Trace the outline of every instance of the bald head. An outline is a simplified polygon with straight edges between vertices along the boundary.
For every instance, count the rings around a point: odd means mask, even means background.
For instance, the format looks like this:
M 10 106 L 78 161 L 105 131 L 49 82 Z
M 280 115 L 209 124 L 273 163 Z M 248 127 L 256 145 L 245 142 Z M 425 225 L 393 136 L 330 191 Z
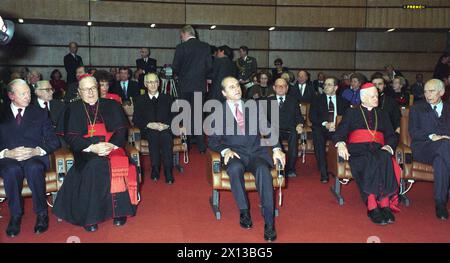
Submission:
M 276 94 L 276 95 L 281 96 L 285 96 L 287 93 L 288 89 L 288 85 L 287 81 L 283 78 L 277 78 L 275 82 L 273 88 Z

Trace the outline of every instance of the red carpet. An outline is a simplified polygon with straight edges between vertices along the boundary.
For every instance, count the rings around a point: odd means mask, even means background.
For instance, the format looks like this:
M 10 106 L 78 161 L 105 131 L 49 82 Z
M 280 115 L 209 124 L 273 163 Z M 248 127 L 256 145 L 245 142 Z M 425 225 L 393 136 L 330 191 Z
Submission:
M 191 161 L 188 165 L 183 165 L 185 169 L 184 174 L 175 173 L 175 185 L 164 184 L 164 176 L 156 183 L 149 180 L 149 165 L 148 156 L 143 157 L 145 173 L 145 180 L 141 191 L 142 199 L 136 216 L 129 219 L 124 227 L 114 227 L 111 220 L 100 224 L 98 232 L 88 233 L 81 228 L 65 222 L 58 222 L 55 216 L 50 216 L 50 229 L 45 233 L 37 236 L 33 232 L 35 217 L 32 211 L 31 198 L 25 198 L 25 211 L 20 236 L 8 239 L 5 232 L 9 217 L 7 202 L 0 204 L 0 213 L 3 217 L 0 221 L 0 242 L 66 242 L 70 236 L 78 237 L 83 242 L 176 242 L 180 243 L 191 242 L 222 242 L 226 243 L 263 242 L 263 221 L 258 208 L 258 193 L 249 193 L 253 223 L 253 229 L 247 230 L 240 228 L 238 211 L 230 191 L 221 193 L 221 202 L 222 220 L 216 220 L 211 210 L 208 199 L 211 191 L 205 177 L 205 155 L 200 155 L 195 148 L 190 155 Z M 369 221 L 354 182 L 342 187 L 345 205 L 339 206 L 329 190 L 331 182 L 326 185 L 320 184 L 313 154 L 308 156 L 306 165 L 299 162 L 297 167 L 298 177 L 289 180 L 288 188 L 283 191 L 283 204 L 276 222 L 278 237 L 277 242 L 366 242 L 369 237 L 375 236 L 382 242 L 450 242 L 450 221 L 441 221 L 436 218 L 434 212 L 433 187 L 431 183 L 416 183 L 408 195 L 411 201 L 411 207 L 401 206 L 402 211 L 396 215 L 396 224 L 378 227 Z

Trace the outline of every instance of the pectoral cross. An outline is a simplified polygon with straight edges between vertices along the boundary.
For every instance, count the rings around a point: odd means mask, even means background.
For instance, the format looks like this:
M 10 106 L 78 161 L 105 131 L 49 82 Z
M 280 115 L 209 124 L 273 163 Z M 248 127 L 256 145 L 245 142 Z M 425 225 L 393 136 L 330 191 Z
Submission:
M 90 130 L 88 132 L 90 133 L 90 137 L 93 137 L 95 132 L 97 131 L 93 129 L 95 128 L 94 127 L 93 124 L 90 128 Z

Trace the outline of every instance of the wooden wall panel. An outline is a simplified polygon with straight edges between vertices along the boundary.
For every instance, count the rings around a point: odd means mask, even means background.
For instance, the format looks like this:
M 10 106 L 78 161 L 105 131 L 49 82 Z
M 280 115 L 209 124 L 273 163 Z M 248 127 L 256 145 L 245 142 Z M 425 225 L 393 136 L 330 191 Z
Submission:
M 405 10 L 401 8 L 367 8 L 367 27 L 370 28 L 433 28 L 444 28 L 446 29 L 450 27 L 450 8 L 432 8 L 421 10 Z
M 365 6 L 366 4 L 366 0 L 338 0 L 340 1 L 332 0 L 301 0 L 303 1 L 295 0 L 277 0 L 277 5 L 281 6 L 284 5 L 296 5 L 300 6 L 304 5 L 325 6 Z
M 445 33 L 410 32 L 394 32 L 390 33 L 380 32 L 357 32 L 357 39 L 356 50 L 363 50 L 386 51 L 405 51 L 428 52 L 442 52 L 446 47 L 446 37 Z
M 335 7 L 331 8 L 323 7 L 277 7 L 276 11 L 277 11 L 276 17 L 277 21 L 276 25 L 280 26 L 303 27 L 338 27 L 357 28 L 361 28 L 365 26 L 365 8 L 350 8 L 346 7 L 340 8 Z
M 406 4 L 417 4 L 429 6 L 449 6 L 450 4 L 448 0 L 422 0 L 418 1 L 404 0 L 367 0 L 367 6 L 371 7 L 374 6 L 382 6 L 397 7 L 401 7 Z
M 250 1 L 246 0 L 186 0 L 186 3 L 209 4 L 217 4 L 236 5 L 276 5 L 277 0 L 254 0 Z
M 275 7 L 253 6 L 237 6 L 215 5 L 194 5 L 186 4 L 186 23 L 189 24 L 212 25 L 210 24 L 229 25 L 258 26 L 271 26 L 275 24 Z
M 441 54 L 417 54 L 411 53 L 407 54 L 399 53 L 373 53 L 358 52 L 356 55 L 356 69 L 379 70 L 383 70 L 386 64 L 392 64 L 401 71 L 432 71 L 440 55 Z
M 91 27 L 91 42 L 93 46 L 119 46 L 142 47 L 165 47 L 172 48 L 179 44 L 180 42 L 178 29 L 166 29 L 134 27 Z
M 355 32 L 324 32 L 302 31 L 272 31 L 270 34 L 270 49 L 301 49 L 324 50 L 355 50 Z
M 40 45 L 67 45 L 72 41 L 78 42 L 78 45 L 89 45 L 89 28 L 85 26 L 54 25 L 25 24 L 16 24 L 16 31 L 13 39 L 19 43 L 30 43 Z M 26 41 L 21 41 L 22 38 Z
M 83 21 L 88 21 L 89 17 L 89 0 L 67 0 L 63 1 L 57 0 L 1 0 L 0 7 L 0 14 L 7 14 L 7 18 L 11 15 L 17 18 L 32 19 L 68 20 Z
M 307 68 L 320 69 L 324 68 L 333 69 L 354 69 L 354 53 L 350 52 L 312 52 L 306 51 L 302 52 L 284 51 L 271 51 L 269 54 L 269 61 L 272 68 L 273 62 L 276 58 L 282 58 L 285 66 L 289 68 Z
M 232 48 L 237 49 L 241 46 L 244 45 L 248 46 L 250 50 L 253 49 L 267 49 L 270 47 L 268 45 L 269 31 L 264 31 L 238 30 L 240 31 L 232 30 L 198 30 L 200 39 L 212 45 L 219 46 L 223 45 L 227 45 Z
M 146 23 L 185 24 L 185 4 L 154 3 L 134 2 L 107 2 L 97 1 L 95 2 L 91 2 L 91 16 L 93 21 L 112 22 Z

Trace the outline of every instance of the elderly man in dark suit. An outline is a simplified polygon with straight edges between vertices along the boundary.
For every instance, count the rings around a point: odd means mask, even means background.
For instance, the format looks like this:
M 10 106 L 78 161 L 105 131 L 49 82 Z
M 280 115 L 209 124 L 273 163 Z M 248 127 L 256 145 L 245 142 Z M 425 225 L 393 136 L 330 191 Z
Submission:
M 189 102 L 193 115 L 194 103 L 194 95 L 200 97 L 201 101 L 198 103 L 202 103 L 206 89 L 207 83 L 206 79 L 212 68 L 212 59 L 209 44 L 202 42 L 195 37 L 195 31 L 193 27 L 189 25 L 185 25 L 180 32 L 180 37 L 183 43 L 177 45 L 172 65 L 174 72 L 178 77 L 179 82 L 180 98 Z M 207 150 L 204 141 L 203 131 L 199 131 L 193 132 L 194 117 L 192 114 L 192 121 L 190 134 L 195 135 L 195 139 L 200 152 L 203 153 Z M 188 136 L 189 142 L 191 142 L 192 136 Z M 202 116 L 196 116 L 197 118 Z
M 48 216 L 46 198 L 46 194 L 45 172 L 49 168 L 50 162 L 48 155 L 59 148 L 60 144 L 56 136 L 47 112 L 34 105 L 30 105 L 31 98 L 30 89 L 24 80 L 16 79 L 11 82 L 8 86 L 8 94 L 11 101 L 10 107 L 2 114 L 0 124 L 0 177 L 3 178 L 6 193 L 11 216 L 6 232 L 9 237 L 17 236 L 20 232 L 21 219 L 23 214 L 23 204 L 21 195 L 24 178 L 26 178 L 32 193 L 34 211 L 37 215 L 36 223 L 33 231 L 38 234 L 44 232 L 48 229 Z
M 288 94 L 294 97 L 298 100 L 299 103 L 311 103 L 315 95 L 315 91 L 314 87 L 309 81 L 308 76 L 308 72 L 305 70 L 300 70 L 297 75 L 297 81 L 296 81 L 291 89 L 289 89 Z
M 336 126 L 335 123 L 337 115 L 343 115 L 350 105 L 346 100 L 339 96 L 336 96 L 336 92 L 338 88 L 338 80 L 334 77 L 329 77 L 324 80 L 323 91 L 324 93 L 317 97 L 315 99 L 311 105 L 309 116 L 312 123 L 312 132 L 315 155 L 318 167 L 321 175 L 320 180 L 323 183 L 327 183 L 329 180 L 326 161 L 326 141 L 331 139 L 334 134 Z
M 231 189 L 236 202 L 240 210 L 240 223 L 241 227 L 248 229 L 252 227 L 252 222 L 249 211 L 248 200 L 246 196 L 244 177 L 244 172 L 249 171 L 255 176 L 257 189 L 260 197 L 265 224 L 264 231 L 264 239 L 268 241 L 274 241 L 276 238 L 276 232 L 274 226 L 274 206 L 272 177 L 270 169 L 278 159 L 284 167 L 285 160 L 285 156 L 277 142 L 273 148 L 273 158 L 271 158 L 268 147 L 263 143 L 259 133 L 254 130 L 261 126 L 261 122 L 254 126 L 250 120 L 261 119 L 256 114 L 252 114 L 252 110 L 246 111 L 247 107 L 242 100 L 242 93 L 238 80 L 233 77 L 227 77 L 222 82 L 222 93 L 227 100 L 223 104 L 223 118 L 222 125 L 217 125 L 208 140 L 209 148 L 214 151 L 219 152 L 224 159 L 224 163 L 228 174 L 230 178 Z M 253 113 L 260 112 L 262 111 L 253 111 Z
M 409 119 L 409 131 L 411 138 L 411 148 L 414 160 L 433 165 L 434 173 L 434 196 L 436 207 L 436 215 L 439 219 L 446 220 L 448 219 L 447 203 L 448 199 L 450 175 L 450 105 L 442 101 L 445 89 L 442 81 L 437 79 L 432 79 L 426 82 L 424 90 L 426 101 L 418 103 L 411 107 Z
M 53 99 L 54 90 L 49 81 L 45 80 L 37 81 L 37 87 L 35 91 L 37 98 L 33 103 L 37 106 L 48 111 L 52 122 L 53 126 L 56 126 L 57 121 L 61 118 L 64 110 L 65 105 L 62 101 Z
M 67 84 L 69 84 L 73 82 L 77 82 L 76 73 L 76 69 L 81 66 L 83 66 L 83 61 L 81 56 L 77 55 L 78 47 L 77 43 L 75 42 L 70 42 L 69 45 L 69 50 L 70 52 L 65 56 L 64 57 L 64 66 L 66 70 L 67 74 Z

